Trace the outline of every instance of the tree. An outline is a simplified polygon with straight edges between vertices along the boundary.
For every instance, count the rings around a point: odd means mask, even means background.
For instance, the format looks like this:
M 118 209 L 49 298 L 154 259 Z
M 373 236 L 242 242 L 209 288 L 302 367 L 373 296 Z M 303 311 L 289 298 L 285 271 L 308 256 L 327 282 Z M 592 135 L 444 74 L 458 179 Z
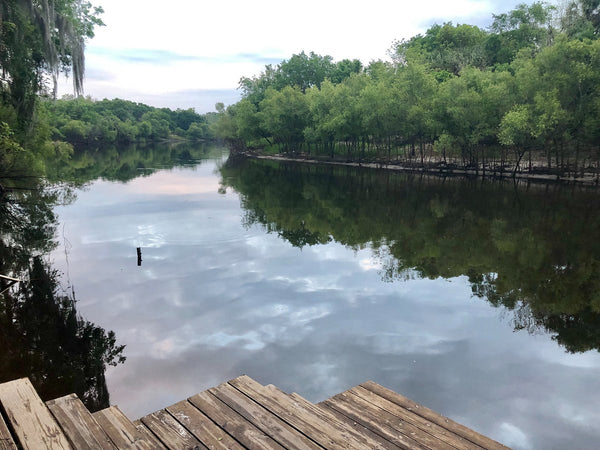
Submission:
M 457 74 L 468 65 L 482 68 L 486 66 L 485 44 L 488 33 L 475 26 L 463 24 L 454 25 L 449 22 L 442 25 L 434 25 L 428 29 L 425 35 L 418 35 L 408 40 L 396 42 L 392 56 L 397 63 L 404 65 L 410 62 L 417 63 L 426 63 L 435 69 Z
M 494 20 L 490 28 L 491 34 L 486 43 L 487 54 L 490 65 L 510 63 L 521 49 L 528 48 L 536 53 L 552 43 L 554 32 L 552 27 L 553 15 L 556 7 L 540 2 L 536 2 L 530 5 L 520 4 L 512 11 L 498 15 L 493 15 Z
M 273 137 L 275 141 L 283 144 L 285 150 L 292 151 L 298 150 L 303 140 L 303 133 L 308 121 L 308 107 L 306 98 L 298 88 L 287 86 L 280 91 L 271 88 L 266 91 L 265 99 L 261 102 L 259 116 L 261 125 L 267 133 Z
M 600 0 L 576 0 L 568 3 L 560 19 L 562 30 L 566 32 L 569 37 L 580 39 L 588 38 L 593 39 L 597 38 L 600 34 Z
M 36 2 L 24 0 L 4 0 L 0 6 L 1 27 L 0 68 L 2 75 L 0 90 L 3 102 L 11 104 L 15 109 L 22 125 L 31 119 L 37 94 L 46 92 L 48 88 L 47 75 L 53 82 L 52 94 L 56 96 L 56 81 L 59 73 L 72 74 L 74 93 L 79 94 L 83 91 L 84 57 L 85 40 L 94 36 L 94 26 L 104 25 L 99 17 L 103 10 L 84 0 L 49 0 Z

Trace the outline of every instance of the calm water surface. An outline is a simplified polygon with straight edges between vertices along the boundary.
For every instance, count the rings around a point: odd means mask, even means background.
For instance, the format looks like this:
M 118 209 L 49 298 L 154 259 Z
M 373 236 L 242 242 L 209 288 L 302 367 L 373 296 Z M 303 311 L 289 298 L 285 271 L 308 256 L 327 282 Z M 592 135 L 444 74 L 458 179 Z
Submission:
M 133 419 L 244 373 L 317 402 L 369 379 L 384 385 L 515 448 L 595 448 L 600 440 L 600 332 L 598 286 L 598 194 L 570 188 L 524 187 L 480 181 L 440 180 L 385 173 L 252 162 L 226 162 L 225 152 L 210 158 L 169 169 L 139 170 L 141 176 L 123 181 L 95 180 L 76 192 L 76 201 L 57 208 L 59 245 L 50 255 L 53 264 L 75 288 L 79 313 L 99 326 L 114 331 L 128 361 L 106 371 L 111 400 Z M 136 247 L 142 248 L 143 265 L 137 266 Z

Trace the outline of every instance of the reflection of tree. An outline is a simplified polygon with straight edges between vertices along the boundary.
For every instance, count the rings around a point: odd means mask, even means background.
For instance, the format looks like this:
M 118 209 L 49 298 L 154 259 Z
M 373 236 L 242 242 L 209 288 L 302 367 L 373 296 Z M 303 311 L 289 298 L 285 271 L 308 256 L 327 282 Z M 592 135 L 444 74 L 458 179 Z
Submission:
M 142 146 L 134 145 L 117 147 L 113 146 L 91 149 L 76 150 L 70 159 L 47 163 L 47 172 L 50 178 L 58 181 L 67 180 L 78 184 L 82 184 L 100 178 L 109 180 L 126 182 L 137 177 L 150 175 L 159 168 L 171 168 L 177 165 L 214 157 L 221 157 L 223 148 L 212 145 L 184 142 L 173 144 L 147 145 Z
M 0 377 L 5 381 L 28 375 L 44 399 L 56 398 L 71 392 L 76 392 L 89 409 L 93 411 L 109 406 L 109 397 L 104 376 L 106 365 L 115 365 L 125 360 L 122 354 L 124 346 L 116 345 L 115 335 L 77 316 L 74 298 L 57 293 L 59 289 L 57 273 L 44 264 L 40 257 L 34 257 L 29 270 L 29 281 L 22 284 L 20 290 L 13 295 L 5 296 L 0 313 L 1 322 L 0 337 L 4 351 L 0 361 Z
M 54 247 L 54 234 L 57 220 L 51 208 L 58 202 L 72 200 L 73 194 L 69 187 L 51 188 L 38 185 L 32 189 L 16 191 L 0 198 L 0 273 L 20 278 L 23 282 L 0 296 L 0 382 L 26 376 L 30 378 L 44 399 L 56 398 L 74 391 L 92 411 L 109 406 L 108 393 L 104 376 L 106 365 L 115 365 L 124 361 L 122 353 L 124 347 L 116 344 L 115 335 L 79 317 L 76 310 L 74 298 L 61 294 L 58 274 L 48 264 L 43 262 L 42 256 Z
M 382 268 L 382 279 L 389 281 L 417 276 L 429 278 L 467 276 L 475 296 L 487 299 L 493 305 L 506 307 L 513 311 L 515 328 L 531 331 L 545 329 L 555 334 L 555 339 L 569 351 L 583 351 L 593 348 L 600 349 L 600 334 L 596 325 L 600 316 L 600 218 L 595 213 L 600 206 L 600 199 L 596 192 L 553 185 L 516 187 L 512 184 L 477 180 L 439 179 L 352 168 L 303 166 L 255 161 L 230 161 L 222 167 L 223 183 L 240 192 L 248 224 L 258 223 L 297 246 L 312 245 L 332 239 L 353 248 L 371 247 Z

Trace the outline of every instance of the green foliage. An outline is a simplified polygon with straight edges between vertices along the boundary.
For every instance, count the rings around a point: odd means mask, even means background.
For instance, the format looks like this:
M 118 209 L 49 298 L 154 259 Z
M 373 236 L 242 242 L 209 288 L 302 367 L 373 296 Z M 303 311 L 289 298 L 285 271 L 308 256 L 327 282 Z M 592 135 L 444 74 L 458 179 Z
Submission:
M 301 53 L 275 67 L 268 65 L 260 76 L 240 81 L 244 99 L 225 110 L 221 109 L 217 134 L 241 149 L 267 143 L 270 151 L 295 151 L 301 149 L 317 157 L 426 166 L 434 169 L 438 165 L 503 175 L 524 172 L 570 178 L 600 179 L 600 56 L 599 40 L 573 39 L 553 27 L 556 7 L 537 1 L 531 5 L 521 4 L 507 13 L 495 15 L 488 31 L 469 25 L 433 25 L 426 33 L 395 44 L 391 54 L 394 64 L 375 60 L 363 70 L 358 61 L 333 62 L 330 57 Z M 577 13 L 591 25 L 595 17 L 597 3 L 582 0 L 562 15 Z
M 42 105 L 50 124 L 53 128 L 53 138 L 66 141 L 74 145 L 123 144 L 129 144 L 134 142 L 164 140 L 169 138 L 174 134 L 193 140 L 207 139 L 211 137 L 206 117 L 196 113 L 191 109 L 184 110 L 178 109 L 174 111 L 166 108 L 155 108 L 139 103 L 119 99 L 96 101 L 89 98 L 67 98 L 55 101 L 44 101 Z
M 51 0 L 40 2 L 35 2 L 20 0 L 5 0 L 0 7 L 0 42 L 0 69 L 3 75 L 0 85 L 1 102 L 13 105 L 19 119 L 21 128 L 26 129 L 34 110 L 37 94 L 48 92 L 47 75 L 55 82 L 52 88 L 56 93 L 56 78 L 60 72 L 71 73 L 76 93 L 81 93 L 84 70 L 84 60 L 83 53 L 86 39 L 94 36 L 93 27 L 103 25 L 99 17 L 103 11 L 85 0 Z

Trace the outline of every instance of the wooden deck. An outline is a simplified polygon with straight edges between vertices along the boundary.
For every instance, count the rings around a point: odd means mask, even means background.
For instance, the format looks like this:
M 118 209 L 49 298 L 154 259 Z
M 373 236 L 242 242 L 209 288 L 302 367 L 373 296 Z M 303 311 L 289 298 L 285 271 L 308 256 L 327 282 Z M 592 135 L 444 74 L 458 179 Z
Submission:
M 315 405 L 294 393 L 288 394 L 271 385 L 263 386 L 245 375 L 131 422 L 116 406 L 91 414 L 74 394 L 43 403 L 27 378 L 0 384 L 0 449 L 166 449 L 440 449 L 507 449 L 503 445 L 373 382 L 369 381 Z

